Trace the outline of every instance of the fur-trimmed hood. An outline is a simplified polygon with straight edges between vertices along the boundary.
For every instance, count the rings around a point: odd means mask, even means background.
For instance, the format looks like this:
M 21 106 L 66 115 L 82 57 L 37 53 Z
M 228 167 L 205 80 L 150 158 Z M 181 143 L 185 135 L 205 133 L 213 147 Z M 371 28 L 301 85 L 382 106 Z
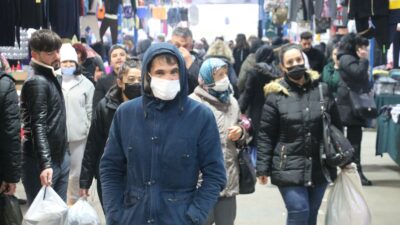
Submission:
M 279 78 L 269 83 L 264 86 L 264 92 L 265 96 L 266 96 L 271 93 L 277 93 L 282 92 L 284 95 L 289 96 L 289 90 L 285 87 L 283 86 L 281 82 L 285 79 L 283 78 Z M 306 73 L 312 82 L 318 81 L 320 77 L 320 75 L 317 71 L 311 70 L 307 70 Z

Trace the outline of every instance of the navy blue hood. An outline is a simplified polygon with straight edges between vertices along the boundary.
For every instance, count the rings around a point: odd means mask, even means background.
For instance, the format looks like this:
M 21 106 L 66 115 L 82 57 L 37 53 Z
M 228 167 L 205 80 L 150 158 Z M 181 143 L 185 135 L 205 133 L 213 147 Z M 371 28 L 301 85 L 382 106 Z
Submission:
M 187 100 L 188 90 L 188 80 L 187 76 L 185 63 L 181 54 L 177 48 L 173 45 L 168 43 L 155 43 L 150 46 L 144 55 L 142 65 L 142 74 L 141 72 L 142 80 L 142 91 L 144 98 L 145 103 L 146 101 L 155 99 L 154 96 L 147 90 L 151 90 L 150 88 L 148 70 L 151 61 L 158 55 L 166 53 L 170 54 L 176 57 L 178 61 L 179 73 L 179 77 L 181 89 L 176 98 L 171 101 L 179 100 L 179 107 L 182 111 L 182 107 Z

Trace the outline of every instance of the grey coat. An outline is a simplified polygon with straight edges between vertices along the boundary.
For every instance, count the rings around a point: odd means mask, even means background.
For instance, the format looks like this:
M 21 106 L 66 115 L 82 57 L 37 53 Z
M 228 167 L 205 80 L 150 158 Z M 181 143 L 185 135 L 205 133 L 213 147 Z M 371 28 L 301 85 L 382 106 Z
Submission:
M 220 194 L 220 196 L 229 197 L 237 195 L 239 192 L 239 167 L 237 158 L 238 154 L 238 150 L 236 146 L 236 143 L 228 139 L 228 129 L 232 126 L 238 125 L 239 126 L 238 122 L 240 117 L 240 111 L 238 103 L 236 99 L 231 95 L 229 104 L 225 104 L 221 103 L 218 99 L 211 95 L 205 90 L 198 85 L 194 91 L 189 97 L 209 107 L 215 116 L 219 132 L 224 159 L 225 166 L 227 177 L 227 183 L 225 188 Z M 237 142 L 245 142 L 248 135 L 245 129 L 241 129 L 245 132 L 242 136 Z

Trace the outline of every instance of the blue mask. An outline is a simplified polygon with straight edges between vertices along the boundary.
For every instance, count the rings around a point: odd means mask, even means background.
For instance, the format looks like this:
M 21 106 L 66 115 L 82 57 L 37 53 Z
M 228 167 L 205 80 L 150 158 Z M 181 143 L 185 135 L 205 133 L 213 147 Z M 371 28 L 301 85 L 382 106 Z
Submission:
M 68 67 L 64 68 L 61 68 L 62 75 L 65 75 L 69 76 L 74 75 L 74 74 L 76 70 L 76 68 L 74 67 Z

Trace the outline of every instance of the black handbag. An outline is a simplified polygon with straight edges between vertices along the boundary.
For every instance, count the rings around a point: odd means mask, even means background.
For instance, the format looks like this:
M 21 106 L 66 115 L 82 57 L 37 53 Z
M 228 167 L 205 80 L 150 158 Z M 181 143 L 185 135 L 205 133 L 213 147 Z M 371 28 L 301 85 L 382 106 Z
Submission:
M 249 194 L 254 192 L 255 190 L 256 180 L 256 176 L 255 169 L 251 161 L 250 156 L 246 147 L 240 149 L 238 154 L 239 170 L 239 193 L 242 194 Z
M 11 196 L 3 194 L 0 194 L 0 224 L 3 225 L 20 225 L 22 222 L 23 216 L 19 205 L 18 200 L 15 196 Z
M 321 110 L 323 126 L 323 145 L 324 152 L 323 157 L 325 160 L 326 164 L 332 167 L 343 166 L 351 162 L 352 158 L 354 154 L 354 149 L 351 144 L 341 131 L 338 128 L 331 124 L 330 116 L 325 110 L 323 94 L 322 86 L 323 85 L 319 84 L 319 88 L 321 105 Z
M 377 117 L 377 109 L 375 101 L 369 94 L 364 92 L 360 93 L 353 91 L 349 88 L 349 95 L 351 103 L 352 109 L 352 113 L 357 117 L 363 119 L 372 119 Z

